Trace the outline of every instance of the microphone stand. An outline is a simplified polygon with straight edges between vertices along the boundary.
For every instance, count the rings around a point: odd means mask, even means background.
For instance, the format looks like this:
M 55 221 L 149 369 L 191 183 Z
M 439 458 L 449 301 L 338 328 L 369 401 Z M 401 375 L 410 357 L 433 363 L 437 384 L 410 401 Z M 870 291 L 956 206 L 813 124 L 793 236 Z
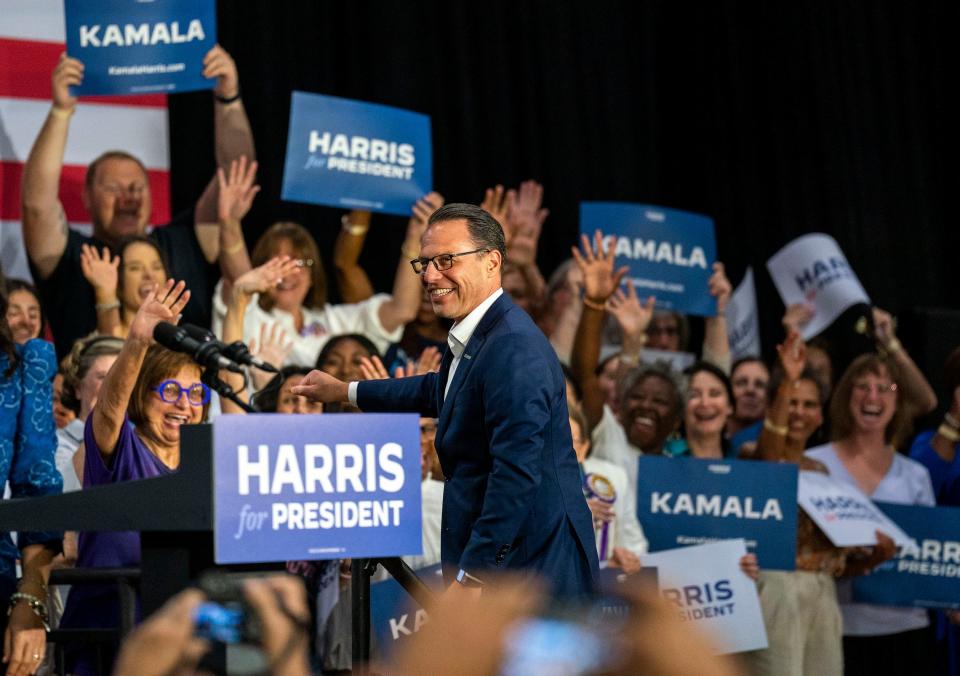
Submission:
M 240 399 L 232 387 L 218 377 L 219 367 L 209 366 L 201 372 L 201 381 L 211 389 L 215 391 L 222 397 L 228 399 L 248 413 L 254 413 L 258 412 L 256 408 Z

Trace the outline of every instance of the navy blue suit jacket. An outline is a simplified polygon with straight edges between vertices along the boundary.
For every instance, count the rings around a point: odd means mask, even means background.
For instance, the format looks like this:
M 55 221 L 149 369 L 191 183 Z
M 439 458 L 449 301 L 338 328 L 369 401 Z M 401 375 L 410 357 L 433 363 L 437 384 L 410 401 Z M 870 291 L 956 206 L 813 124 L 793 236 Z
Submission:
M 550 585 L 553 595 L 567 597 L 588 594 L 594 589 L 598 565 L 591 517 L 582 492 L 579 469 L 572 446 L 563 374 L 553 348 L 533 321 L 504 294 L 486 312 L 465 348 L 445 399 L 443 395 L 452 355 L 448 349 L 440 372 L 400 379 L 359 382 L 356 402 L 363 411 L 410 411 L 439 419 L 435 443 L 446 479 L 443 500 L 441 555 L 445 579 L 449 585 L 460 568 L 482 579 L 485 571 L 507 568 L 536 572 Z

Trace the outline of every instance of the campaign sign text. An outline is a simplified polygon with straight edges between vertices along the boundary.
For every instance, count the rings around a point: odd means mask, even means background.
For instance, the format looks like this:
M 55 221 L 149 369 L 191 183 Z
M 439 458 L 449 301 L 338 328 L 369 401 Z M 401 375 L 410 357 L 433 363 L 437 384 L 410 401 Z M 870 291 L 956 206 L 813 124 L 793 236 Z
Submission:
M 64 0 L 67 54 L 78 59 L 85 65 L 82 85 L 70 88 L 74 95 L 119 95 L 178 92 L 214 88 L 216 80 L 203 77 L 203 58 L 217 42 L 215 0 Z
M 406 590 L 392 577 L 370 584 L 371 627 L 376 637 L 376 644 L 381 659 L 421 629 L 428 619 L 427 612 L 415 602 Z M 415 571 L 420 580 L 435 594 L 439 595 L 444 589 L 441 564 L 436 564 Z
M 222 415 L 214 421 L 214 477 L 215 557 L 217 564 L 406 555 L 421 552 L 421 511 L 419 418 L 411 414 L 366 414 L 360 422 L 355 414 L 299 415 L 257 414 L 253 415 Z
M 790 570 L 795 569 L 797 517 L 796 497 L 797 485 L 797 469 L 795 465 L 757 461 L 713 460 L 644 455 L 639 457 L 638 478 L 638 517 L 652 551 L 743 537 L 750 551 L 756 552 L 760 568 Z
M 387 106 L 316 94 L 293 92 L 282 191 L 282 199 L 350 209 L 362 209 L 410 216 L 413 203 L 432 189 L 431 122 L 426 115 Z
M 767 648 L 767 639 L 756 584 L 740 569 L 740 560 L 746 553 L 746 544 L 741 538 L 670 550 L 641 556 L 643 566 L 657 566 L 661 596 L 676 607 L 681 620 L 688 622 L 710 639 L 720 654 Z
M 748 267 L 740 284 L 733 292 L 726 307 L 727 331 L 731 354 L 731 359 L 735 361 L 745 357 L 759 357 L 761 352 L 758 313 L 753 271 L 752 267 Z
M 907 544 L 911 539 L 899 526 L 890 519 L 858 488 L 821 472 L 803 471 L 799 476 L 797 498 L 799 504 L 836 547 L 871 546 L 877 544 L 876 531 L 881 530 L 899 546 Z
M 897 556 L 873 569 L 870 575 L 855 578 L 853 582 L 854 601 L 897 606 L 915 606 L 931 608 L 960 608 L 960 507 L 934 507 L 876 502 L 876 506 L 906 531 L 913 540 L 899 549 Z
M 712 265 L 716 260 L 716 246 L 713 220 L 706 216 L 657 206 L 609 202 L 580 202 L 580 232 L 591 238 L 598 228 L 605 236 L 605 247 L 615 252 L 617 267 L 625 264 L 631 267 L 627 277 L 632 280 L 640 297 L 655 296 L 657 308 L 704 316 L 715 316 L 717 303 L 708 291 L 708 280 L 712 273 Z
M 820 233 L 812 233 L 794 240 L 782 248 L 767 261 L 767 268 L 785 306 L 802 303 L 812 306 L 814 311 L 813 317 L 800 329 L 803 339 L 810 339 L 828 327 L 848 308 L 857 303 L 870 303 L 867 294 L 836 241 L 830 236 Z

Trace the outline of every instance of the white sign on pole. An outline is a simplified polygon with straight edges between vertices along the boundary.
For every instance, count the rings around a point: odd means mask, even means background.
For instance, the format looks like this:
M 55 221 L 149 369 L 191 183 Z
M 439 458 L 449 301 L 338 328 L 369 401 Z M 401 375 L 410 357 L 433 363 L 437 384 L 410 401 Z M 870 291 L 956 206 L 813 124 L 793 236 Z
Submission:
M 800 471 L 798 485 L 798 504 L 827 536 L 833 544 L 840 547 L 877 545 L 876 531 L 880 531 L 892 538 L 897 546 L 904 546 L 913 540 L 888 517 L 858 488 L 821 472 Z
M 752 267 L 748 267 L 740 284 L 733 292 L 726 308 L 727 330 L 732 359 L 735 361 L 740 358 L 761 356 L 761 349 L 755 285 Z
M 768 270 L 785 306 L 804 302 L 814 307 L 814 316 L 801 330 L 803 339 L 810 339 L 825 329 L 848 308 L 857 303 L 870 303 L 869 298 L 837 243 L 832 237 L 821 233 L 812 233 L 794 240 L 782 248 L 767 261 Z
M 766 648 L 768 644 L 756 584 L 740 569 L 740 559 L 747 553 L 745 539 L 734 539 L 701 545 L 685 547 L 644 555 L 642 559 L 643 565 L 657 567 L 661 595 L 676 606 L 682 620 L 690 623 L 710 639 L 719 654 L 739 652 Z

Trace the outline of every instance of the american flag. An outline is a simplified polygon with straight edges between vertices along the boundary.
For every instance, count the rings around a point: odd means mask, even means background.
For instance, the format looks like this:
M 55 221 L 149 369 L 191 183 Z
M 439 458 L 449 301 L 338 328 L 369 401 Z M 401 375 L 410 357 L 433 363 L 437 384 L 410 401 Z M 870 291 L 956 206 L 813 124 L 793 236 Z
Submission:
M 62 0 L 4 0 L 0 22 L 0 267 L 8 277 L 30 278 L 22 239 L 20 194 L 23 165 L 51 106 L 51 73 L 60 55 L 65 49 L 65 25 Z M 138 157 L 148 169 L 153 201 L 152 224 L 166 224 L 170 219 L 169 180 L 169 148 L 166 95 L 146 95 L 142 96 L 92 97 L 81 98 L 71 122 L 61 178 L 60 198 L 71 226 L 89 233 L 89 215 L 83 205 L 81 195 L 86 165 L 106 150 L 124 150 Z

